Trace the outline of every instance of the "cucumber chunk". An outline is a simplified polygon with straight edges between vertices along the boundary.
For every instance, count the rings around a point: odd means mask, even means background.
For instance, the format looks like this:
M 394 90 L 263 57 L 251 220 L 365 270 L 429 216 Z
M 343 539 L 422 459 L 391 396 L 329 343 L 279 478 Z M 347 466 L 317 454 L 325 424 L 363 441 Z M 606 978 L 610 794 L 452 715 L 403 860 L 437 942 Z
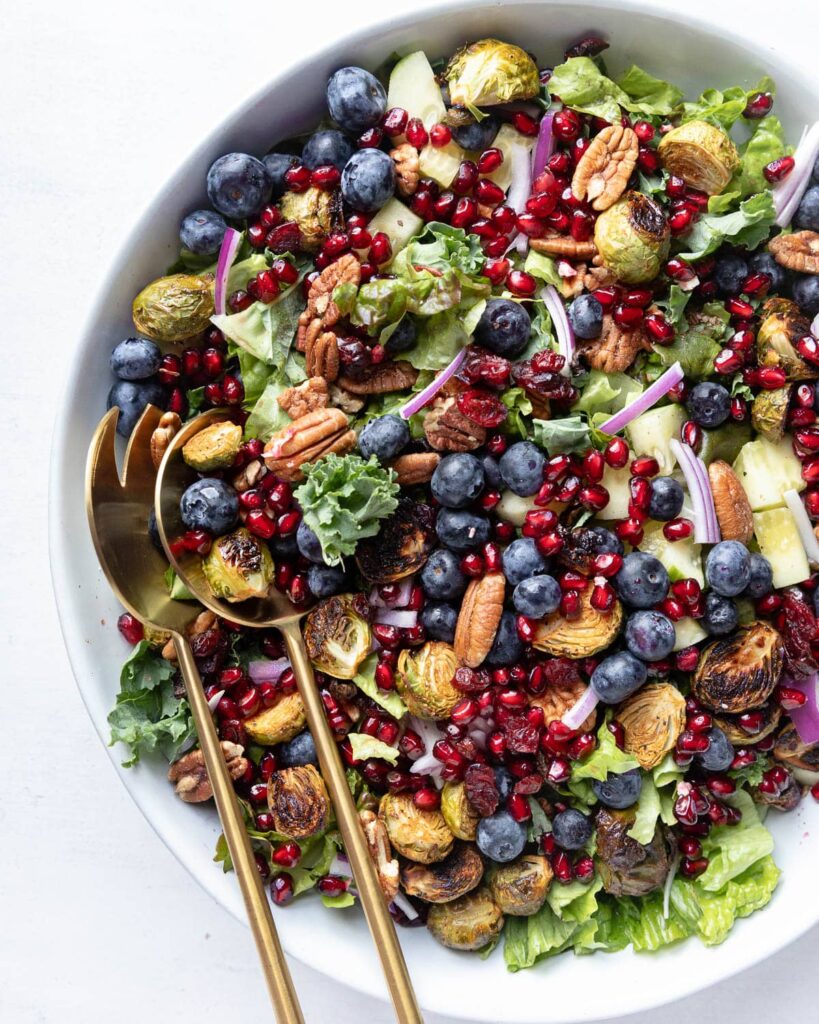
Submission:
M 752 511 L 756 512 L 784 506 L 783 493 L 791 488 L 801 492 L 806 485 L 802 478 L 800 462 L 793 453 L 790 442 L 787 438 L 777 444 L 761 437 L 743 446 L 733 465 L 734 470 L 739 478 L 747 494 Z
M 801 582 L 810 576 L 810 569 L 801 539 L 798 532 L 795 521 L 789 509 L 784 507 L 753 513 L 754 531 L 761 553 L 770 563 L 773 571 L 773 584 L 775 588 L 788 587 Z
M 396 107 L 406 110 L 410 118 L 416 117 L 420 119 L 428 130 L 435 124 L 441 122 L 446 114 L 446 107 L 443 101 L 440 87 L 436 80 L 432 67 L 423 51 L 416 51 L 398 61 L 391 73 L 388 87 L 387 110 Z

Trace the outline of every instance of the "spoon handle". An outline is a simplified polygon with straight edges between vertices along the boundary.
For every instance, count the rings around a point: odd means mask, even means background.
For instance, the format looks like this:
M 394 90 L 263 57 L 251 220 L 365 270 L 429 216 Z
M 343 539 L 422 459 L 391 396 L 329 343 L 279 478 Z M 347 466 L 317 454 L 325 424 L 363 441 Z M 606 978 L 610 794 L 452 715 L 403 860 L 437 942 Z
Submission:
M 305 648 L 298 620 L 279 624 L 286 642 L 290 660 L 305 708 L 307 720 L 317 751 L 322 775 L 327 786 L 365 914 L 381 963 L 399 1024 L 424 1024 L 394 925 L 386 904 L 347 780 L 336 742 L 326 719 L 323 704 Z
M 304 1019 L 271 913 L 271 909 L 258 871 L 243 817 L 225 761 L 197 668 L 187 640 L 180 633 L 174 633 L 174 642 L 208 775 L 214 793 L 215 801 L 235 873 L 239 883 L 276 1018 L 277 1024 L 304 1024 Z

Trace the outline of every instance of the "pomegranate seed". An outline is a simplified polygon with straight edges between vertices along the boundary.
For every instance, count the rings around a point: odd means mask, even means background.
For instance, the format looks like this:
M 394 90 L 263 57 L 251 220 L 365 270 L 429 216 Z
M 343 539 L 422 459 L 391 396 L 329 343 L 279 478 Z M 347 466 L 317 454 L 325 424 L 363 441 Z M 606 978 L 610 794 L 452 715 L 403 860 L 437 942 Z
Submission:
M 743 116 L 748 119 L 760 119 L 765 117 L 771 111 L 773 104 L 773 95 L 769 92 L 758 92 L 749 97 L 743 112 Z
M 564 109 L 555 114 L 553 121 L 552 128 L 554 134 L 559 140 L 570 142 L 579 137 L 582 126 L 581 120 L 578 114 L 569 109 Z
M 743 366 L 744 361 L 742 356 L 739 352 L 729 348 L 723 348 L 714 359 L 714 368 L 717 373 L 723 375 L 732 375 Z
M 620 722 L 616 720 L 613 720 L 607 724 L 608 731 L 613 735 L 617 747 L 622 750 L 625 746 L 625 735 L 624 728 Z
M 422 121 L 418 118 L 410 118 L 406 125 L 405 134 L 408 142 L 419 150 L 426 146 L 429 141 L 429 135 Z
M 450 143 L 452 139 L 452 134 L 449 127 L 440 123 L 436 123 L 430 130 L 429 134 L 431 144 L 438 149 L 444 147 Z
M 618 538 L 635 546 L 639 545 L 643 538 L 644 533 L 641 522 L 637 519 L 633 518 L 628 518 L 617 523 L 615 527 L 615 532 Z
M 695 878 L 702 874 L 707 868 L 709 863 L 708 859 L 703 857 L 692 859 L 685 857 L 680 864 L 680 870 L 683 875 L 688 878 Z
M 573 875 L 573 868 L 568 854 L 563 851 L 558 851 L 552 855 L 552 866 L 554 874 L 560 884 L 568 884 L 572 881 Z
M 623 561 L 622 556 L 614 552 L 605 552 L 596 556 L 592 564 L 593 569 L 596 574 L 606 578 L 613 577 L 619 571 L 622 566 Z
M 647 513 L 650 503 L 652 490 L 651 485 L 647 479 L 639 476 L 632 476 L 629 481 L 629 490 L 630 494 L 629 509 L 629 513 L 633 518 L 638 513 Z
M 499 168 L 503 162 L 504 158 L 503 152 L 499 148 L 492 147 L 482 152 L 479 158 L 477 166 L 480 173 L 485 174 L 491 173 Z
M 296 192 L 300 192 L 304 191 L 309 187 L 311 179 L 311 172 L 306 166 L 298 164 L 285 171 L 284 180 L 289 190 Z
M 500 258 L 486 261 L 483 272 L 493 285 L 499 285 L 503 283 L 508 275 L 511 268 L 511 263 L 508 259 Z
M 578 501 L 583 507 L 591 511 L 600 511 L 608 505 L 609 501 L 609 493 L 607 489 L 599 484 L 592 484 L 580 489 L 577 495 Z
M 697 453 L 702 443 L 702 428 L 692 420 L 688 420 L 683 423 L 680 431 L 682 441 L 687 444 Z
M 117 620 L 117 627 L 120 633 L 127 642 L 133 645 L 140 643 L 144 636 L 144 628 L 142 623 L 135 617 L 128 613 L 122 613 Z
M 263 539 L 268 540 L 276 534 L 277 526 L 276 521 L 269 517 L 265 511 L 261 509 L 253 509 L 248 514 L 245 520 L 245 526 L 252 534 Z
M 741 729 L 751 735 L 759 734 L 764 724 L 764 717 L 761 711 L 756 710 L 745 712 L 738 717 L 737 722 Z
M 571 766 L 567 759 L 559 757 L 555 757 L 550 765 L 546 776 L 547 782 L 553 785 L 560 785 L 566 782 L 571 776 Z
M 324 165 L 315 168 L 311 173 L 310 181 L 311 185 L 325 191 L 331 191 L 340 183 L 340 171 L 334 165 Z
M 478 180 L 478 170 L 477 165 L 472 161 L 466 160 L 461 162 L 454 178 L 450 186 L 451 190 L 457 194 L 462 196 L 471 192 Z
M 631 466 L 631 471 L 634 476 L 649 478 L 656 476 L 659 472 L 659 464 L 655 458 L 648 456 L 639 456 L 632 461 Z
M 660 164 L 659 156 L 655 150 L 645 146 L 640 146 L 638 152 L 638 166 L 643 173 L 649 175 L 655 174 L 659 170 Z
M 394 690 L 395 685 L 394 674 L 392 668 L 387 664 L 383 662 L 379 662 L 376 666 L 375 671 L 375 680 L 379 689 L 386 691 Z
M 486 239 L 482 242 L 481 246 L 482 250 L 486 256 L 493 259 L 497 259 L 502 257 L 508 246 L 508 238 L 505 236 L 499 236 L 494 238 Z
M 368 256 L 370 261 L 376 265 L 380 265 L 389 261 L 392 256 L 392 247 L 389 237 L 383 232 L 379 232 L 373 237 Z
M 605 461 L 601 452 L 595 450 L 591 450 L 584 456 L 582 472 L 584 477 L 591 483 L 599 483 L 602 478 L 605 468 Z
M 509 291 L 516 295 L 527 297 L 532 296 L 535 292 L 537 287 L 537 283 L 534 277 L 524 271 L 516 270 L 511 270 L 506 281 Z
M 399 644 L 401 640 L 401 632 L 397 627 L 381 623 L 377 623 L 372 626 L 372 633 L 381 645 L 389 649 L 396 648 Z
M 563 616 L 568 619 L 575 618 L 580 614 L 582 606 L 580 595 L 578 591 L 567 591 L 562 594 L 560 605 L 560 611 Z
M 285 905 L 293 899 L 294 893 L 294 888 L 292 879 L 289 874 L 282 872 L 274 877 L 270 883 L 270 890 L 273 901 L 276 905 L 281 906 Z
M 812 796 L 814 800 L 819 801 L 819 781 L 812 786 L 810 791 Z
M 498 545 L 492 542 L 488 542 L 483 549 L 483 557 L 487 572 L 494 573 L 501 571 L 501 550 Z
M 619 298 L 620 290 L 614 286 L 606 286 L 597 289 L 591 293 L 605 309 L 612 308 Z
M 811 426 L 816 422 L 817 418 L 816 414 L 812 409 L 800 408 L 796 408 L 789 411 L 788 416 L 788 426 L 792 428 Z
M 520 794 L 513 793 L 508 797 L 506 805 L 507 809 L 516 822 L 522 823 L 530 821 L 532 817 L 532 812 L 528 800 Z
M 736 786 L 735 782 L 725 775 L 711 775 L 706 780 L 706 786 L 711 793 L 716 796 L 726 796 L 736 792 Z
M 798 353 L 808 362 L 814 365 L 819 365 L 819 342 L 811 335 L 805 335 L 797 341 L 796 346 Z
M 661 345 L 667 345 L 673 342 L 675 335 L 675 329 L 665 318 L 662 314 L 656 312 L 647 314 L 644 320 L 644 325 L 652 340 Z
M 461 198 L 456 203 L 450 219 L 452 226 L 467 229 L 477 219 L 477 206 L 474 200 L 470 198 Z
M 620 438 L 614 437 L 607 444 L 603 452 L 604 459 L 609 466 L 613 468 L 621 468 L 625 466 L 628 461 L 630 452 L 628 446 L 625 441 Z
M 530 214 L 532 214 L 539 218 L 544 218 L 550 215 L 554 211 L 557 204 L 558 198 L 556 194 L 546 192 L 542 192 L 531 197 L 526 202 L 526 211 Z
M 462 558 L 460 564 L 461 571 L 466 575 L 475 578 L 482 576 L 485 572 L 485 568 L 483 560 L 480 555 L 473 553 L 469 553 Z
M 584 855 L 579 858 L 574 865 L 573 871 L 576 878 L 579 882 L 587 883 L 591 881 L 595 874 L 595 869 L 594 860 L 590 856 Z
M 655 130 L 653 126 L 650 122 L 640 120 L 634 124 L 633 129 L 639 140 L 644 143 L 650 142 L 655 137 Z
M 498 229 L 502 233 L 507 235 L 514 229 L 516 222 L 516 212 L 509 207 L 505 206 L 499 206 L 493 212 L 491 218 L 492 222 Z
M 532 137 L 537 136 L 539 129 L 539 123 L 533 117 L 522 111 L 516 111 L 512 116 L 512 122 L 516 130 L 525 135 Z
M 745 300 L 735 296 L 728 298 L 725 302 L 725 308 L 732 315 L 748 321 L 753 318 L 754 312 L 753 306 Z
M 383 132 L 381 128 L 377 127 L 373 127 L 364 131 L 359 137 L 357 143 L 359 148 L 378 148 L 383 140 Z

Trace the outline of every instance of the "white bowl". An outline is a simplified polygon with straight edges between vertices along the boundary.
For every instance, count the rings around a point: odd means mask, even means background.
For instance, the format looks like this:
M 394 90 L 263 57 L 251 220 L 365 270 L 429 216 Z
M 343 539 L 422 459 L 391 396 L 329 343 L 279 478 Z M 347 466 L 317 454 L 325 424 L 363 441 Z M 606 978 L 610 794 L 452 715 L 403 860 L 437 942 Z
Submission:
M 494 34 L 525 45 L 547 63 L 559 63 L 565 45 L 594 29 L 613 42 L 606 58 L 614 71 L 634 62 L 696 94 L 705 86 L 751 85 L 770 72 L 779 85 L 776 108 L 792 140 L 816 115 L 816 89 L 792 73 L 786 55 L 766 51 L 764 45 L 724 38 L 717 29 L 683 16 L 666 16 L 637 3 L 531 3 L 452 5 L 372 27 L 338 43 L 282 74 L 225 120 L 189 158 L 143 214 L 111 266 L 78 345 L 56 426 L 52 465 L 50 542 L 54 585 L 64 636 L 81 694 L 102 740 L 108 741 L 107 715 L 115 697 L 120 664 L 126 651 L 114 625 L 119 610 L 98 567 L 86 525 L 82 486 L 86 448 L 111 383 L 106 359 L 115 343 L 134 332 L 129 313 L 133 295 L 175 259 L 179 218 L 203 203 L 206 170 L 215 157 L 233 150 L 263 153 L 280 139 L 312 126 L 323 109 L 324 82 L 334 69 L 348 63 L 374 67 L 393 51 L 421 47 L 431 55 L 443 55 L 466 40 Z M 441 949 L 423 929 L 400 932 L 421 1004 L 429 1010 L 475 1020 L 517 1023 L 584 1021 L 642 1010 L 679 998 L 748 967 L 794 940 L 819 920 L 819 809 L 810 801 L 793 814 L 771 817 L 783 879 L 770 907 L 739 923 L 723 946 L 707 950 L 695 939 L 656 955 L 639 957 L 629 952 L 578 958 L 564 955 L 523 973 L 507 974 L 500 952 L 487 961 Z M 121 748 L 109 750 L 113 765 L 149 822 L 194 878 L 225 908 L 241 920 L 244 913 L 235 880 L 211 862 L 218 829 L 215 813 L 181 804 L 166 781 L 164 766 L 151 758 L 134 770 L 120 768 Z M 383 998 L 384 989 L 365 923 L 358 912 L 328 912 L 313 898 L 275 914 L 287 952 L 349 986 Z

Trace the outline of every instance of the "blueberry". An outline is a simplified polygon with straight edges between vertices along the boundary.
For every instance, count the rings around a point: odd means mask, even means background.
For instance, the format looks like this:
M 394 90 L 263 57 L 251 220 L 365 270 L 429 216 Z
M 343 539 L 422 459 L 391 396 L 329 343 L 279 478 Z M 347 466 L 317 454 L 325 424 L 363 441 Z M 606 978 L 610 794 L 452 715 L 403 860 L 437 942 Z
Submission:
M 622 567 L 616 577 L 617 590 L 621 598 L 626 602 L 636 608 L 650 608 L 665 598 L 670 582 L 666 569 L 658 559 L 643 552 L 635 551 L 625 556 Z
M 148 534 L 153 545 L 160 553 L 164 554 L 164 550 L 158 528 L 155 508 L 151 508 L 149 515 L 147 524 Z
M 731 398 L 728 390 L 721 385 L 710 382 L 703 382 L 698 384 L 692 389 L 687 402 L 688 411 L 694 421 L 703 427 L 712 428 L 721 425 L 728 417 L 730 413 Z
M 800 202 L 794 217 L 794 226 L 799 229 L 815 231 L 819 231 L 819 185 L 814 185 L 806 190 Z
M 226 217 L 236 219 L 244 219 L 257 213 L 271 196 L 271 181 L 264 164 L 253 156 L 241 153 L 230 153 L 219 158 L 211 165 L 207 177 L 207 188 L 208 196 L 214 208 Z
M 512 792 L 515 780 L 509 771 L 501 766 L 497 766 L 494 770 L 496 784 L 499 796 L 501 801 L 505 801 Z
M 366 148 L 356 152 L 347 163 L 342 173 L 341 182 L 341 190 L 344 200 L 357 211 L 372 212 L 381 208 L 393 195 L 395 180 L 395 165 L 388 155 L 381 150 Z
M 513 358 L 521 354 L 528 343 L 531 331 L 531 319 L 522 304 L 502 298 L 488 300 L 474 333 L 474 339 L 480 345 L 502 356 Z
M 476 833 L 476 844 L 483 855 L 493 861 L 503 863 L 511 861 L 518 857 L 524 849 L 527 839 L 527 829 L 525 825 L 516 821 L 506 809 L 500 809 L 490 816 L 479 820 Z
M 321 166 L 335 166 L 340 172 L 356 149 L 350 140 L 338 130 L 332 129 L 316 131 L 308 140 L 302 151 L 302 163 L 311 170 Z
M 500 490 L 503 486 L 503 482 L 498 461 L 494 456 L 488 454 L 483 456 L 481 461 L 484 471 L 486 486 L 494 490 Z
M 700 623 L 710 635 L 720 636 L 728 634 L 735 630 L 739 621 L 738 609 L 734 601 L 720 595 L 713 591 L 708 591 L 705 596 L 705 611 Z
M 640 688 L 647 678 L 647 670 L 645 664 L 628 652 L 620 652 L 603 659 L 593 671 L 590 682 L 600 701 L 606 704 L 616 704 L 625 699 Z
M 355 133 L 359 133 L 378 124 L 386 111 L 387 99 L 383 86 L 371 73 L 359 67 L 350 66 L 338 69 L 328 81 L 326 97 L 331 118 L 342 128 Z
M 501 620 L 492 646 L 486 659 L 487 664 L 496 667 L 500 667 L 512 665 L 522 657 L 525 648 L 518 635 L 515 615 L 511 612 L 505 610 L 502 614 Z
M 286 190 L 285 175 L 287 171 L 298 164 L 299 160 L 295 155 L 286 153 L 269 153 L 262 158 L 262 162 L 268 174 L 271 184 L 271 197 L 277 200 Z
M 307 574 L 307 584 L 310 591 L 316 598 L 321 599 L 341 593 L 346 587 L 346 577 L 343 569 L 339 566 L 330 566 L 314 564 L 309 567 Z
M 308 561 L 318 564 L 324 564 L 324 559 L 321 544 L 317 534 L 308 526 L 306 522 L 302 519 L 299 524 L 296 534 L 296 540 L 299 551 Z
M 181 224 L 179 234 L 181 244 L 186 249 L 198 255 L 215 255 L 220 249 L 227 227 L 225 220 L 216 212 L 209 210 L 198 210 L 186 215 Z
M 280 745 L 278 753 L 278 762 L 281 767 L 293 767 L 309 765 L 318 766 L 318 759 L 314 741 L 309 731 L 304 731 L 291 740 Z
M 695 754 L 694 760 L 701 768 L 708 772 L 722 772 L 731 767 L 735 753 L 733 745 L 720 727 L 714 726 L 705 733 L 710 741 L 710 745 L 706 751 Z
M 489 541 L 491 531 L 489 519 L 484 515 L 465 510 L 453 510 L 444 508 L 439 511 L 436 522 L 436 533 L 441 543 L 454 551 L 462 553 L 483 545 Z
M 770 291 L 775 292 L 782 292 L 787 284 L 787 274 L 785 270 L 774 258 L 770 253 L 766 252 L 755 253 L 750 259 L 749 268 L 751 273 L 764 273 L 770 277 L 771 281 Z
M 426 604 L 421 615 L 421 621 L 430 639 L 453 643 L 458 614 L 453 606 L 443 602 L 437 602 L 431 601 Z
M 388 462 L 395 458 L 410 441 L 410 431 L 407 422 L 399 416 L 394 414 L 388 414 L 369 421 L 360 432 L 358 439 L 359 448 L 363 456 L 368 459 L 372 455 L 376 455 L 377 459 L 383 463 Z
M 501 457 L 499 463 L 501 477 L 505 485 L 514 493 L 520 496 L 528 496 L 538 493 L 543 483 L 543 472 L 546 460 L 544 455 L 536 445 L 529 441 L 522 441 L 511 446 Z
M 193 530 L 204 530 L 215 536 L 219 536 L 229 531 L 236 525 L 238 518 L 238 499 L 236 491 L 227 483 L 217 478 L 202 478 L 190 485 L 183 494 L 180 500 L 180 515 L 187 528 Z
M 819 313 L 819 277 L 813 275 L 797 277 L 792 284 L 792 296 L 794 301 L 807 313 L 813 316 Z
M 119 406 L 120 414 L 116 429 L 121 436 L 129 437 L 141 415 L 149 403 L 162 408 L 165 401 L 163 390 L 156 381 L 137 381 L 119 380 L 113 385 L 108 394 L 106 408 L 110 410 L 114 406 Z
M 543 573 L 547 570 L 547 561 L 538 549 L 533 538 L 525 537 L 515 540 L 504 549 L 502 556 L 503 572 L 508 582 L 514 587 L 530 577 Z
M 433 600 L 452 600 L 461 597 L 465 591 L 467 584 L 467 579 L 460 569 L 458 556 L 445 548 L 439 548 L 432 552 L 421 572 L 421 584 L 426 596 Z
M 522 581 L 516 586 L 513 595 L 513 603 L 516 610 L 521 614 L 528 617 L 538 619 L 556 610 L 559 606 L 562 594 L 559 585 L 555 579 L 548 575 L 538 575 Z
M 651 491 L 649 507 L 649 516 L 655 520 L 662 521 L 668 521 L 677 517 L 682 509 L 684 498 L 684 492 L 682 487 L 677 481 L 670 477 L 661 476 L 654 478 L 651 482 Z
M 592 789 L 601 804 L 611 809 L 623 809 L 633 806 L 638 800 L 641 794 L 642 786 L 642 774 L 639 767 L 619 774 L 609 773 L 604 781 L 592 780 Z
M 485 474 L 480 460 L 472 454 L 458 453 L 444 456 L 434 471 L 430 485 L 433 496 L 443 506 L 449 508 L 463 508 L 472 503 L 479 495 L 483 489 L 485 481 Z
M 655 610 L 642 610 L 634 613 L 628 619 L 625 632 L 626 643 L 631 653 L 644 661 L 653 662 L 663 660 L 672 650 L 677 640 L 673 624 L 667 616 Z
M 162 358 L 161 350 L 154 342 L 140 337 L 130 337 L 119 343 L 112 352 L 109 362 L 112 371 L 119 379 L 131 381 L 144 380 L 154 375 L 159 368 Z
M 417 338 L 417 328 L 415 318 L 409 314 L 405 314 L 397 324 L 384 345 L 385 350 L 391 354 L 395 354 L 409 350 L 415 345 Z
M 490 115 L 479 122 L 473 124 L 452 128 L 452 135 L 457 144 L 466 150 L 477 151 L 482 151 L 490 147 L 498 132 L 500 123 L 497 117 Z
M 735 597 L 749 585 L 751 573 L 750 555 L 745 545 L 735 539 L 718 543 L 712 547 L 706 559 L 705 570 L 706 579 L 710 587 L 718 594 L 724 597 Z
M 279 536 L 275 536 L 269 541 L 269 545 L 274 555 L 280 558 L 294 558 L 300 554 L 298 547 L 295 533 L 283 537 Z
M 587 293 L 579 296 L 570 304 L 568 311 L 568 317 L 575 335 L 579 338 L 587 340 L 597 338 L 602 331 L 603 311 L 601 303 L 592 295 Z
M 591 527 L 592 532 L 596 535 L 597 539 L 595 548 L 597 553 L 612 553 L 623 555 L 624 551 L 624 547 L 622 541 L 611 531 L 604 527 L 599 526 Z
M 749 273 L 748 263 L 739 255 L 727 255 L 717 261 L 714 272 L 714 280 L 721 295 L 726 296 L 738 295 L 742 289 L 743 284 Z
M 593 829 L 590 818 L 576 809 L 570 808 L 556 814 L 552 822 L 552 834 L 557 845 L 566 850 L 578 850 L 583 848 L 591 837 Z

